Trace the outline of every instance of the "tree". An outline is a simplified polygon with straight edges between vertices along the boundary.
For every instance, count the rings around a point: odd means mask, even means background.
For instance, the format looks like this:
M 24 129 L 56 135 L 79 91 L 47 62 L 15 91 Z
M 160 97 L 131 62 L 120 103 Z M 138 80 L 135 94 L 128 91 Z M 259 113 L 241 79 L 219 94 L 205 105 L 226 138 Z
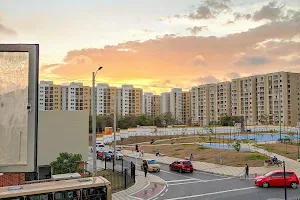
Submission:
M 240 151 L 241 147 L 240 141 L 239 140 L 235 140 L 237 141 L 233 142 L 232 146 L 238 153 Z
M 64 152 L 63 152 L 59 154 L 59 157 L 57 157 L 56 161 L 51 162 L 51 166 L 53 171 L 54 176 L 56 174 L 77 173 L 83 172 L 83 169 L 79 168 L 79 164 L 83 162 L 81 154 L 75 154 Z
M 259 122 L 265 125 L 266 124 L 268 124 L 269 120 L 269 116 L 266 114 L 262 114 L 259 119 Z

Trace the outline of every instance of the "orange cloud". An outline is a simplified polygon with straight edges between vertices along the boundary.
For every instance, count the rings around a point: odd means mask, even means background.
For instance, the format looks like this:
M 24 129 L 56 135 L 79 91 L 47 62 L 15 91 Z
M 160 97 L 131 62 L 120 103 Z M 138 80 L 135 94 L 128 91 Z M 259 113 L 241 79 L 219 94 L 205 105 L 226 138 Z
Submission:
M 157 92 L 169 90 L 168 88 L 177 86 L 185 88 L 189 88 L 194 85 L 206 83 L 210 81 L 223 80 L 228 79 L 228 73 L 233 72 L 238 72 L 234 76 L 238 74 L 247 74 L 252 73 L 254 68 L 257 73 L 262 73 L 286 70 L 290 69 L 291 62 L 283 59 L 279 59 L 279 56 L 287 56 L 293 52 L 285 48 L 289 46 L 296 52 L 300 52 L 300 45 L 299 41 L 289 41 L 292 37 L 300 36 L 300 22 L 296 20 L 272 22 L 244 32 L 228 35 L 224 37 L 205 37 L 168 35 L 151 40 L 142 42 L 138 41 L 131 41 L 113 46 L 106 46 L 103 48 L 93 48 L 69 51 L 62 63 L 50 71 L 54 75 L 71 79 L 90 79 L 92 73 L 99 65 L 104 66 L 99 75 L 98 82 L 108 82 L 113 85 L 127 81 L 128 84 L 133 83 L 138 87 L 141 87 L 148 91 Z M 44 76 L 51 75 L 42 72 Z M 298 73 L 300 69 L 295 68 Z M 167 80 L 170 80 L 167 85 Z

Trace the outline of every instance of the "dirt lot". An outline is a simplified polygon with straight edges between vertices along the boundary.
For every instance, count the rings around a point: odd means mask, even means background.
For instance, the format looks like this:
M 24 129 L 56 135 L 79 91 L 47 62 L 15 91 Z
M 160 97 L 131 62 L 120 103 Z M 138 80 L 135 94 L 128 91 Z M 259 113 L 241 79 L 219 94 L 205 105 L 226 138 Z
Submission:
M 158 149 L 165 155 L 182 159 L 189 156 L 191 152 L 192 153 L 195 161 L 201 161 L 211 163 L 216 163 L 216 155 L 223 156 L 223 165 L 236 166 L 240 167 L 245 165 L 247 163 L 251 167 L 258 167 L 263 166 L 263 160 L 269 159 L 267 157 L 261 154 L 245 151 L 235 152 L 237 151 L 231 150 L 217 149 L 209 148 L 197 145 L 180 145 L 174 144 L 172 145 L 166 145 L 168 146 L 158 145 L 152 146 L 148 145 L 143 147 L 145 152 L 155 154 L 156 150 Z M 131 150 L 130 147 L 126 149 Z
M 219 139 L 218 135 L 216 139 L 215 136 L 211 136 L 211 138 L 210 140 L 208 134 L 206 137 L 202 136 L 189 138 L 176 139 L 176 138 L 166 141 L 159 141 L 154 143 L 155 145 L 160 144 L 173 144 L 184 143 L 203 142 L 210 143 L 208 142 L 225 144 L 229 143 L 229 140 L 224 138 L 224 140 L 222 136 Z
M 140 136 L 130 137 L 126 139 L 125 139 L 122 141 L 117 141 L 117 145 L 122 145 L 133 144 L 145 142 L 149 142 L 149 144 L 151 140 L 154 139 L 154 141 L 159 140 L 165 139 L 169 139 L 177 137 L 186 137 L 186 135 L 178 135 L 174 136 L 168 135 L 170 136 Z
M 298 154 L 297 146 L 296 143 L 292 144 L 293 145 L 289 144 L 278 143 L 274 144 L 266 144 L 260 145 L 258 146 L 270 152 L 272 152 L 289 158 L 295 160 L 297 160 Z

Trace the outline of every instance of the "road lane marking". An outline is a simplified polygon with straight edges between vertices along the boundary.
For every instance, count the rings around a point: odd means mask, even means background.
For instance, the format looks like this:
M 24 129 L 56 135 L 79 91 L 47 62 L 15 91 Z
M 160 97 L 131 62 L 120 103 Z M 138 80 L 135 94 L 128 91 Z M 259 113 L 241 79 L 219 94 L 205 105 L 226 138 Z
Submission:
M 256 188 L 257 187 L 245 187 L 247 188 L 242 188 L 229 190 L 221 191 L 210 193 L 201 194 L 197 195 L 186 196 L 182 197 L 179 197 L 167 199 L 164 200 L 175 200 L 184 199 L 195 198 L 200 197 L 209 196 L 217 194 L 221 194 L 226 193 L 239 191 L 248 190 Z
M 196 180 L 200 180 L 198 179 L 193 178 L 189 179 L 180 179 L 176 180 L 164 181 L 167 183 L 180 182 L 187 181 Z
M 181 174 L 168 171 L 162 170 L 159 171 L 163 172 L 168 173 L 179 176 L 183 177 L 188 178 L 190 179 L 191 177 L 190 176 L 186 176 Z M 201 179 L 193 178 L 196 180 L 200 180 Z
M 233 177 L 228 177 L 226 178 L 219 179 L 205 180 L 200 180 L 198 181 L 194 180 L 196 181 L 186 182 L 174 183 L 168 184 L 169 186 L 180 185 L 188 184 L 197 183 L 203 183 L 217 181 L 231 179 L 235 178 Z
M 165 194 L 165 192 L 167 192 L 168 191 L 168 189 L 166 189 L 166 185 L 164 185 L 164 188 L 159 193 L 150 198 L 149 200 L 151 200 L 151 199 L 157 199 L 158 195 L 160 195 L 162 193 Z M 167 190 L 165 191 L 165 189 Z M 165 191 L 165 192 L 164 191 Z

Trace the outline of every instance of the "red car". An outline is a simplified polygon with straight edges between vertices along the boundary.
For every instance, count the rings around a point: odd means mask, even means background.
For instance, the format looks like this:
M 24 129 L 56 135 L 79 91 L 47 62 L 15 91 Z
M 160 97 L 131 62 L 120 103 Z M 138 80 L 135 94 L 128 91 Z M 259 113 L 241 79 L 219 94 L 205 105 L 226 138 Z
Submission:
M 262 176 L 260 176 L 256 177 L 254 182 L 256 186 L 262 187 L 266 188 L 271 186 L 278 187 L 283 187 L 284 185 L 284 171 L 282 170 L 277 170 L 269 172 L 268 173 Z M 291 187 L 293 188 L 297 188 L 299 184 L 299 179 L 295 173 L 295 172 L 287 170 L 286 173 L 286 185 Z
M 188 172 L 193 172 L 194 168 L 193 170 L 193 166 L 191 162 L 192 161 L 187 160 L 178 160 L 180 161 L 176 161 L 170 164 L 169 166 L 170 170 L 171 170 L 179 171 L 179 173 L 185 172 L 190 171 Z

